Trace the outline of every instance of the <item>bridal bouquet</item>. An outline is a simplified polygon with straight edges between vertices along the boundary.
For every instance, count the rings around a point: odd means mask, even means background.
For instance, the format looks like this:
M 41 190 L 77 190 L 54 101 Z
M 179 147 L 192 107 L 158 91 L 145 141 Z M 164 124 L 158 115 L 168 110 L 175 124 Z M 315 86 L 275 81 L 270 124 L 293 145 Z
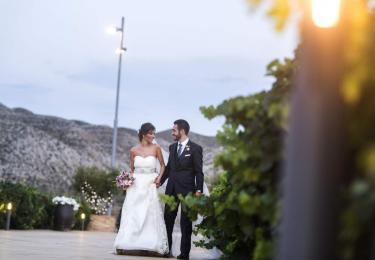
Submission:
M 116 178 L 116 186 L 121 188 L 125 190 L 126 189 L 131 186 L 134 182 L 135 178 L 131 175 L 131 173 L 126 171 L 122 171 Z

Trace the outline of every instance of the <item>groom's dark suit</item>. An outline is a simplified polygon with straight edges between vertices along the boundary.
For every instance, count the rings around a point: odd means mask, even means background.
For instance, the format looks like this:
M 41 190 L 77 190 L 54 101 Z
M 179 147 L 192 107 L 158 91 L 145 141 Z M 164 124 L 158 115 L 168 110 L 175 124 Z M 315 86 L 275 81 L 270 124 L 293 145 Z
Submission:
M 204 175 L 202 170 L 203 160 L 202 147 L 199 145 L 194 143 L 189 140 L 180 156 L 177 153 L 177 142 L 169 146 L 169 157 L 165 172 L 161 180 L 162 185 L 168 177 L 169 178 L 166 189 L 165 194 L 172 196 L 179 202 L 177 195 L 180 194 L 185 196 L 190 192 L 194 193 L 197 191 L 203 192 Z M 180 223 L 182 236 L 180 249 L 183 256 L 188 256 L 190 252 L 191 246 L 192 222 L 188 217 L 186 212 L 182 209 Z M 173 228 L 178 208 L 172 211 L 167 205 L 164 214 L 170 250 L 172 245 L 172 236 Z

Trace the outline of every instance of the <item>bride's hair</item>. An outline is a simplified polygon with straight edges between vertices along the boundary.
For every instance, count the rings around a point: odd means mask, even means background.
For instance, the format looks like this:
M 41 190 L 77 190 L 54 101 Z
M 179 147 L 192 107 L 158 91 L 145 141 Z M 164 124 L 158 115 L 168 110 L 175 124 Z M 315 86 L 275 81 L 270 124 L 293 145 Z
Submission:
M 140 141 L 142 141 L 144 135 L 148 134 L 151 131 L 155 131 L 155 126 L 150 123 L 145 123 L 141 125 L 141 127 L 138 132 L 138 136 Z

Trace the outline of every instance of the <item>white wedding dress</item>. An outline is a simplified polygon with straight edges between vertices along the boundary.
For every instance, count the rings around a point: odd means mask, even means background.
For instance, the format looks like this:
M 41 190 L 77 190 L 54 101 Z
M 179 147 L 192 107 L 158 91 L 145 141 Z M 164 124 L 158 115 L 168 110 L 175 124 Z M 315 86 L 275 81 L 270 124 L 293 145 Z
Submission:
M 114 249 L 131 250 L 143 250 L 155 252 L 162 254 L 168 253 L 168 242 L 165 224 L 163 215 L 163 211 L 156 186 L 153 182 L 158 175 L 156 171 L 158 159 L 154 156 L 141 157 L 143 156 L 135 156 L 134 161 L 134 174 L 135 180 L 132 186 L 127 189 L 126 196 L 123 204 L 120 227 L 114 243 Z

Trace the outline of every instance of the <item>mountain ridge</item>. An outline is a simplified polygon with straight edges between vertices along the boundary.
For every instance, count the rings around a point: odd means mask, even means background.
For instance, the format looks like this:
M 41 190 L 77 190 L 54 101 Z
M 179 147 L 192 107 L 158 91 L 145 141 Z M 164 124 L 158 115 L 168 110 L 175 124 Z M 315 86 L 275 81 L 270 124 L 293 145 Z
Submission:
M 48 115 L 40 115 L 23 108 L 9 108 L 0 103 L 0 178 L 14 182 L 23 181 L 38 187 L 46 191 L 66 192 L 72 189 L 73 176 L 78 167 L 86 167 L 93 166 L 103 169 L 110 169 L 112 142 L 112 128 L 108 126 L 92 124 L 79 120 L 69 119 Z M 125 127 L 118 127 L 118 138 L 117 156 L 118 168 L 129 169 L 129 149 L 139 142 L 136 130 Z M 207 176 L 215 174 L 213 163 L 213 157 L 220 149 L 214 138 L 192 132 L 188 135 L 193 141 L 199 143 L 204 148 L 204 171 Z M 164 130 L 156 134 L 156 141 L 162 146 L 163 152 L 167 157 L 168 145 L 173 142 L 170 130 Z

